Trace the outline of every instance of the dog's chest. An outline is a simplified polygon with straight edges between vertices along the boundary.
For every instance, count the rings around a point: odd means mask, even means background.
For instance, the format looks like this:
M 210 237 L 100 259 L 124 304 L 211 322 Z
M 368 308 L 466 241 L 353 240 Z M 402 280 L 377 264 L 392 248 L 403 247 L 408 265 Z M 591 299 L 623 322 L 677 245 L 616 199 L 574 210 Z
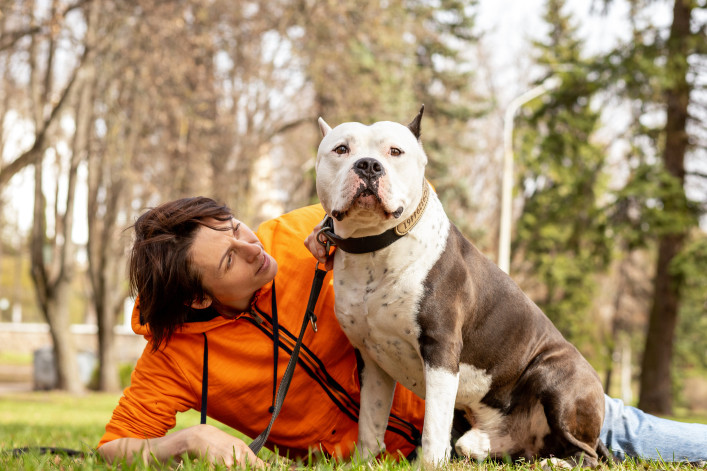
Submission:
M 370 254 L 355 255 L 338 253 L 335 264 L 336 315 L 345 333 L 356 348 L 366 352 L 368 356 L 399 382 L 418 393 L 424 393 L 424 385 L 419 347 L 420 326 L 418 322 L 418 309 L 420 301 L 424 295 L 424 282 L 430 270 L 444 249 L 449 229 L 449 222 L 435 197 L 428 208 L 426 216 L 410 233 L 387 248 Z

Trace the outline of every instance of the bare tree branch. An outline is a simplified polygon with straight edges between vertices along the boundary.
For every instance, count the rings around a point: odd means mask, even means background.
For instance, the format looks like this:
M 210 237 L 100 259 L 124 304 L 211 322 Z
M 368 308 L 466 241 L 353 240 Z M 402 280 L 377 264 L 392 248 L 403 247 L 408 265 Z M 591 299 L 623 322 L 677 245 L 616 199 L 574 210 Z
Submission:
M 272 132 L 265 136 L 265 142 L 269 141 L 276 136 L 280 135 L 303 124 L 310 123 L 313 125 L 316 121 L 317 117 L 312 116 L 301 118 L 288 122 L 277 128 Z
M 28 165 L 33 163 L 37 153 L 42 150 L 47 131 L 64 105 L 72 89 L 80 70 L 81 69 L 88 54 L 89 48 L 87 47 L 84 51 L 79 63 L 75 69 L 69 82 L 63 91 L 61 97 L 54 106 L 50 114 L 44 121 L 41 128 L 37 134 L 33 146 L 7 165 L 0 169 L 0 188 L 4 186 L 14 175 Z
M 49 18 L 42 24 L 0 34 L 0 51 L 8 49 L 14 46 L 18 41 L 27 36 L 39 33 L 49 27 L 55 18 Z M 92 0 L 78 0 L 76 3 L 68 6 L 57 16 L 59 17 L 63 17 L 73 10 L 81 7 L 87 3 L 88 3 Z
M 693 176 L 701 178 L 707 179 L 707 172 L 695 171 L 688 171 L 687 173 L 686 171 L 686 176 Z

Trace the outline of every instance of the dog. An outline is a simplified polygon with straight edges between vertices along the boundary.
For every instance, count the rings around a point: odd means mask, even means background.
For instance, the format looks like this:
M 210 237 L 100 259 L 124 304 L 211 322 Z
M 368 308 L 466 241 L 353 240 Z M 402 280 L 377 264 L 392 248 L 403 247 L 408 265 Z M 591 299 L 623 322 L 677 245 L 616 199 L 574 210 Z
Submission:
M 318 123 L 323 136 L 316 157 L 316 185 L 318 196 L 332 223 L 320 232 L 338 247 L 334 254 L 335 311 L 341 327 L 362 358 L 358 452 L 370 457 L 385 450 L 384 437 L 396 381 L 426 400 L 421 450 L 424 464 L 439 465 L 452 457 L 451 441 L 452 426 L 459 437 L 453 446 L 457 454 L 473 459 L 497 458 L 562 460 L 562 464 L 596 467 L 602 446 L 599 437 L 604 411 L 604 395 L 599 377 L 587 361 L 513 281 L 461 234 L 448 218 L 438 198 L 425 177 L 427 157 L 419 138 L 424 107 L 408 126 L 383 120 L 369 126 L 351 121 L 332 128 L 320 117 Z

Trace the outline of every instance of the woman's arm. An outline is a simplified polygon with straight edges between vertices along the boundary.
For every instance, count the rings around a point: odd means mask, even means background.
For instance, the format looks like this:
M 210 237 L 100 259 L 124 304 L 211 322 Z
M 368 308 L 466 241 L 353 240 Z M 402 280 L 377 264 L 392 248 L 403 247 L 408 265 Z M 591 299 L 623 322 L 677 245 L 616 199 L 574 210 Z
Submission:
M 106 443 L 98 448 L 97 452 L 110 463 L 124 459 L 130 465 L 136 458 L 146 463 L 157 462 L 164 463 L 174 459 L 179 459 L 185 453 L 192 458 L 204 459 L 212 463 L 224 464 L 229 467 L 234 465 L 245 466 L 246 462 L 255 467 L 260 468 L 264 467 L 264 462 L 255 455 L 243 441 L 213 426 L 206 424 L 202 424 L 183 429 L 162 437 L 149 439 L 127 438 L 119 438 Z

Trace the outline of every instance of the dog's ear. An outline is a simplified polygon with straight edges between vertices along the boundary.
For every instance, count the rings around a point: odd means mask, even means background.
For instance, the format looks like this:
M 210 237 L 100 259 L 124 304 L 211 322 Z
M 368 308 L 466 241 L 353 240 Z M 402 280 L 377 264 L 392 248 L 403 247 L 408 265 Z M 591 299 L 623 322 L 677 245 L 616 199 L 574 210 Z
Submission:
M 413 134 L 419 141 L 421 132 L 421 121 L 424 110 L 424 105 L 423 103 L 418 114 L 407 126 Z
M 332 130 L 330 126 L 322 119 L 324 118 L 319 117 L 318 122 L 319 127 L 323 137 L 325 136 Z

